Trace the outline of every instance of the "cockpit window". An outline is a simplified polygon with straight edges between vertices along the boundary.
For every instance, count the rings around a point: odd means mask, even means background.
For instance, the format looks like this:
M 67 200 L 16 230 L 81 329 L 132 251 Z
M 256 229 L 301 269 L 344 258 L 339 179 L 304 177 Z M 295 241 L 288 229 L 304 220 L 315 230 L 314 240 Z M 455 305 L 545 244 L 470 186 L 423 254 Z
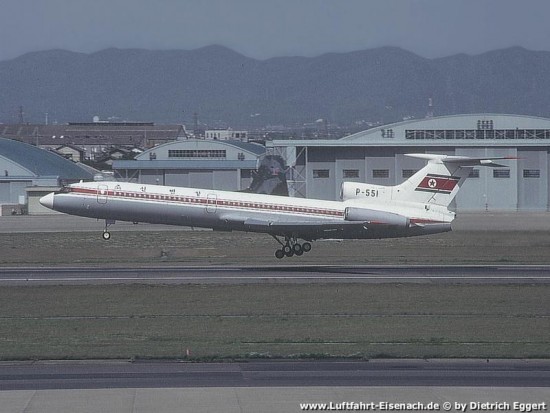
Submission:
M 59 194 L 65 193 L 67 193 L 71 192 L 71 188 L 67 186 L 62 187 L 59 191 L 55 192 Z

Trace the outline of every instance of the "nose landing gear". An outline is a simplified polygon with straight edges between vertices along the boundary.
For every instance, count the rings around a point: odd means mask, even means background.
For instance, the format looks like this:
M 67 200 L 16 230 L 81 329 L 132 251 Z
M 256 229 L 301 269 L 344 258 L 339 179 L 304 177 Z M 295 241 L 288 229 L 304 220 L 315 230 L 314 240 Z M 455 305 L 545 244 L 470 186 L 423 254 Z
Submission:
M 110 239 L 111 237 L 111 235 L 109 231 L 108 230 L 109 226 L 113 225 L 117 221 L 113 220 L 106 219 L 105 222 L 105 227 L 102 234 L 102 238 L 106 241 Z
M 305 242 L 302 244 L 299 243 L 295 237 L 291 237 L 285 236 L 285 244 L 280 239 L 273 235 L 272 235 L 275 240 L 281 245 L 281 248 L 275 251 L 275 258 L 281 259 L 286 256 L 287 257 L 297 256 L 301 256 L 305 253 L 310 251 L 312 247 L 310 242 Z

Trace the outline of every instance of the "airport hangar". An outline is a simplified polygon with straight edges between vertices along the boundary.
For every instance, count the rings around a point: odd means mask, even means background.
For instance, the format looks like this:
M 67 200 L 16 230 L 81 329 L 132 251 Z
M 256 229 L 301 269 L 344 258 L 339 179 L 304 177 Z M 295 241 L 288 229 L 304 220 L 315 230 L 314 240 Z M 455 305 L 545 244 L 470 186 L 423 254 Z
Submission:
M 343 181 L 365 182 L 382 185 L 393 185 L 401 183 L 425 165 L 425 161 L 404 156 L 408 153 L 429 153 L 470 156 L 474 157 L 503 156 L 517 157 L 517 160 L 500 161 L 504 168 L 475 168 L 454 201 L 451 207 L 458 211 L 549 211 L 549 188 L 550 119 L 529 116 L 496 114 L 468 114 L 412 120 L 376 127 L 336 140 L 276 140 L 267 143 L 268 152 L 282 156 L 291 167 L 289 173 L 289 191 L 292 196 L 333 200 L 340 199 L 340 188 Z
M 248 188 L 252 180 L 252 172 L 257 169 L 259 159 L 264 155 L 266 150 L 263 145 L 233 140 L 193 139 L 179 139 L 155 147 L 143 152 L 132 160 L 114 160 L 113 169 L 116 179 L 122 181 L 171 186 L 188 187 L 234 191 Z
M 323 199 L 339 199 L 340 187 L 343 181 L 367 182 L 384 185 L 393 185 L 403 181 L 424 165 L 424 161 L 406 157 L 405 152 L 438 153 L 481 157 L 490 156 L 507 156 L 518 157 L 518 161 L 503 161 L 505 168 L 476 168 L 452 206 L 458 211 L 502 210 L 511 211 L 549 211 L 549 181 L 550 119 L 529 116 L 494 114 L 468 114 L 411 120 L 370 129 L 336 140 L 277 140 L 267 143 L 267 152 L 283 156 L 289 166 L 290 195 Z M 134 160 L 115 161 L 113 168 L 118 179 L 133 182 L 230 190 L 239 190 L 248 187 L 251 181 L 251 172 L 256 168 L 258 160 L 266 151 L 263 146 L 246 142 L 186 139 L 173 141 L 147 150 Z M 4 184 L 3 194 L 8 192 Z
M 1 210 L 0 215 L 11 214 L 20 214 L 26 212 L 30 214 L 45 214 L 56 213 L 39 204 L 38 200 L 41 196 L 58 189 L 60 185 L 81 180 L 93 180 L 94 172 L 89 168 L 66 159 L 59 155 L 16 140 L 0 138 L 0 204 L 4 206 Z M 28 207 L 28 211 L 23 210 Z

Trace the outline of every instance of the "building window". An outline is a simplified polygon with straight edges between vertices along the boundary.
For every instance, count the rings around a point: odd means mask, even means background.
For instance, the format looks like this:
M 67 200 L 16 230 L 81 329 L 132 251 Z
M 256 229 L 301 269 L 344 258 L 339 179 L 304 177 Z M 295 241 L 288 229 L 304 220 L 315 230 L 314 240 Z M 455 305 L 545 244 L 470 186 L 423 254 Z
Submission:
M 493 130 L 493 120 L 478 120 L 477 123 L 477 129 L 480 130 Z
M 389 169 L 373 169 L 372 172 L 372 177 L 375 178 L 389 178 Z
M 510 178 L 510 169 L 494 169 L 493 172 L 493 177 L 496 178 Z
M 536 169 L 537 170 L 531 169 L 524 169 L 523 172 L 523 177 L 526 178 L 540 178 L 540 170 Z
M 313 172 L 313 178 L 329 178 L 329 170 L 327 169 L 314 169 Z
M 480 176 L 480 170 L 478 169 L 472 169 L 470 172 L 468 177 L 471 178 L 479 178 Z
M 402 172 L 402 177 L 407 179 L 413 176 L 417 171 L 418 170 L 410 169 L 403 169 Z
M 507 139 L 550 139 L 550 129 L 493 129 L 493 125 L 492 121 L 479 121 L 478 125 L 478 129 L 448 130 L 405 130 L 405 138 L 409 140 L 436 139 L 486 139 L 490 140 Z
M 344 169 L 343 172 L 343 178 L 359 178 L 359 170 L 355 169 Z
M 226 150 L 168 150 L 168 158 L 226 158 Z

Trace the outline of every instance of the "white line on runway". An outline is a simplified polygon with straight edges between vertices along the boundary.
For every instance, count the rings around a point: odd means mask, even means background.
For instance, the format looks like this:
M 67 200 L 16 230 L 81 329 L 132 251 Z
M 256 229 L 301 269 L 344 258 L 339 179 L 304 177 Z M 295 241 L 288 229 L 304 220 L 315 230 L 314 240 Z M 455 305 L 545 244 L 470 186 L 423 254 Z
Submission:
M 316 280 L 320 279 L 351 280 L 388 279 L 409 280 L 413 279 L 422 280 L 453 279 L 462 280 L 550 280 L 550 276 L 528 276 L 524 277 L 512 276 L 394 276 L 382 275 L 380 276 L 248 276 L 227 276 L 223 277 L 217 276 L 159 277 L 71 277 L 61 278 L 57 277 L 53 278 L 6 278 L 0 279 L 0 282 L 31 281 L 35 282 L 44 281 L 148 281 L 165 281 L 188 280 L 271 280 L 275 279 L 288 280 L 297 280 L 301 279 Z
M 130 267 L 74 266 L 18 266 L 0 267 L 0 272 L 25 271 L 35 272 L 50 271 L 104 271 L 106 270 L 119 272 L 144 271 L 149 271 L 153 270 L 158 271 L 218 271 L 222 272 L 231 271 L 254 270 L 266 270 L 275 271 L 279 269 L 283 270 L 318 269 L 331 270 L 335 269 L 340 270 L 389 270 L 393 269 L 418 270 L 479 269 L 504 270 L 550 270 L 550 265 L 527 264 L 515 265 L 485 264 L 475 264 L 457 265 L 453 264 L 445 265 L 364 265 L 360 264 L 350 265 L 320 265 L 314 264 L 292 265 L 239 265 L 217 266 L 192 265 L 188 266 L 146 266 Z

